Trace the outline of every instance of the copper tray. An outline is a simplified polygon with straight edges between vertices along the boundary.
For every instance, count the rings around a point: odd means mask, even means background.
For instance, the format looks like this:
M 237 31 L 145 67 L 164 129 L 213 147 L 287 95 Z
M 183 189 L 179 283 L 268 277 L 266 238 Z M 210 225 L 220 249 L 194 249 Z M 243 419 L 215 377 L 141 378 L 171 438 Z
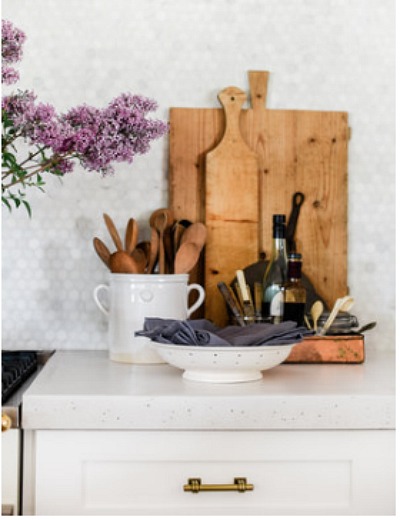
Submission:
M 307 337 L 300 343 L 294 346 L 290 354 L 284 363 L 363 363 L 365 359 L 364 335 L 352 334 L 351 335 L 323 336 L 317 336 Z

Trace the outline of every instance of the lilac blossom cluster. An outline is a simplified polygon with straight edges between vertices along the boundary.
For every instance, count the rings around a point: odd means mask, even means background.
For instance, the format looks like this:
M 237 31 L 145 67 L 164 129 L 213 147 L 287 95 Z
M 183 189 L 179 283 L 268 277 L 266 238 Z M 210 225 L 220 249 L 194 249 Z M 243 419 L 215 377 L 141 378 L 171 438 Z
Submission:
M 140 96 L 124 93 L 112 100 L 105 109 L 99 109 L 84 105 L 72 109 L 60 118 L 62 139 L 58 152 L 63 153 L 73 150 L 79 158 L 83 167 L 89 170 L 99 171 L 105 174 L 113 171 L 111 162 L 126 162 L 131 163 L 135 155 L 148 153 L 151 141 L 160 137 L 167 132 L 168 126 L 164 121 L 146 119 L 147 114 L 157 108 L 157 104 L 153 100 Z
M 168 132 L 168 124 L 162 121 L 147 118 L 148 113 L 157 109 L 156 102 L 146 97 L 124 93 L 114 99 L 103 109 L 92 107 L 85 104 L 71 109 L 64 114 L 58 114 L 52 105 L 35 101 L 36 97 L 33 91 L 20 91 L 2 97 L 2 121 L 3 125 L 2 142 L 3 161 L 2 180 L 2 201 L 9 207 L 10 198 L 17 206 L 22 202 L 28 207 L 24 199 L 25 193 L 19 191 L 17 195 L 9 190 L 15 186 L 21 187 L 36 186 L 41 188 L 44 184 L 41 174 L 45 172 L 61 175 L 72 171 L 76 162 L 89 171 L 97 171 L 104 175 L 114 173 L 112 162 L 132 162 L 135 155 L 148 153 L 151 142 Z M 6 66 L 19 60 L 23 54 L 21 46 L 26 36 L 9 22 L 3 20 L 2 82 L 9 84 L 13 74 Z M 15 154 L 19 138 L 29 145 L 29 153 L 24 160 L 17 162 Z
M 18 62 L 22 59 L 22 46 L 26 38 L 24 33 L 13 25 L 10 21 L 2 20 L 2 83 L 9 85 L 18 81 L 19 78 L 19 74 L 13 67 L 9 66 Z
M 153 100 L 140 96 L 128 94 L 122 94 L 110 102 L 106 108 L 100 109 L 84 105 L 71 109 L 65 114 L 58 115 L 52 105 L 36 102 L 36 95 L 31 90 L 2 97 L 2 108 L 12 122 L 16 135 L 22 137 L 31 145 L 37 145 L 43 150 L 51 150 L 55 159 L 50 169 L 58 169 L 58 173 L 66 173 L 73 170 L 73 159 L 77 159 L 85 169 L 106 174 L 114 173 L 112 162 L 126 162 L 131 163 L 135 155 L 148 153 L 151 141 L 160 137 L 168 131 L 168 126 L 164 121 L 145 119 L 148 113 L 158 107 Z

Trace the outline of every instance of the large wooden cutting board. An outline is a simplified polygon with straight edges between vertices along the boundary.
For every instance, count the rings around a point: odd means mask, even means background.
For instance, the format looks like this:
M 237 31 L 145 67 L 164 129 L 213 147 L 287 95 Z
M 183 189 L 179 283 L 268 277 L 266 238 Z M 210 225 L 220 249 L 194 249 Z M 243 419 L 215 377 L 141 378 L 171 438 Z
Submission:
M 329 305 L 333 305 L 335 299 L 347 293 L 347 153 L 349 133 L 347 112 L 292 110 L 271 110 L 265 108 L 268 72 L 250 72 L 251 108 L 240 112 L 240 127 L 242 136 L 249 146 L 257 153 L 259 162 L 260 207 L 259 236 L 250 237 L 242 244 L 242 248 L 253 247 L 250 241 L 257 241 L 260 255 L 264 253 L 269 257 L 272 239 L 272 214 L 283 213 L 289 216 L 293 193 L 300 191 L 305 194 L 305 201 L 302 207 L 296 234 L 297 251 L 303 254 L 303 269 L 321 296 Z M 205 222 L 205 157 L 222 139 L 225 121 L 223 109 L 181 108 L 170 108 L 169 204 L 177 217 Z M 190 277 L 207 286 L 208 275 L 201 267 Z M 219 249 L 216 243 L 217 254 L 233 256 L 234 250 Z M 235 183 L 226 187 L 233 196 L 237 196 Z M 207 318 L 220 320 L 221 316 L 206 315 Z M 237 265 L 238 270 L 247 266 Z

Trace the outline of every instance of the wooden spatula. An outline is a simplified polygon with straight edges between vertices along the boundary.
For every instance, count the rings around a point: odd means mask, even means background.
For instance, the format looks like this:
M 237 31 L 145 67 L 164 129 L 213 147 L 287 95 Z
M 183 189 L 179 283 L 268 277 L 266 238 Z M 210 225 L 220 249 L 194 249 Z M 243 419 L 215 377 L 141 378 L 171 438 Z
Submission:
M 104 212 L 103 216 L 106 226 L 113 241 L 118 251 L 123 251 L 123 244 L 116 227 L 113 221 L 109 215 L 105 213 Z
M 108 268 L 110 268 L 110 258 L 111 254 L 109 250 L 105 244 L 97 237 L 94 237 L 93 242 L 94 248 L 99 257 Z
M 205 254 L 205 281 L 206 295 L 205 310 L 207 318 L 222 326 L 227 323 L 227 315 L 224 303 L 218 295 L 217 283 L 223 281 L 228 285 L 234 277 L 237 269 L 241 269 L 257 260 L 259 245 L 258 225 L 259 211 L 259 173 L 257 156 L 244 141 L 240 132 L 239 121 L 242 106 L 246 98 L 246 93 L 235 87 L 229 87 L 221 92 L 218 97 L 225 111 L 225 131 L 221 141 L 213 150 L 206 155 L 206 173 L 205 222 L 208 232 Z
M 131 217 L 128 221 L 125 233 L 125 250 L 128 254 L 132 254 L 132 253 L 136 246 L 138 237 L 138 226 L 136 220 L 132 218 Z

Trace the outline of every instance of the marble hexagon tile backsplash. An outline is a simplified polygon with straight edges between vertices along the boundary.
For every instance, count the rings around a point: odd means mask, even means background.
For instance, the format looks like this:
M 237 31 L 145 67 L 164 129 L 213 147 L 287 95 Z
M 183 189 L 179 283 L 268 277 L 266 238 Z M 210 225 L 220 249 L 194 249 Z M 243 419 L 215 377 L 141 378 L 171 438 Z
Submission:
M 377 321 L 379 326 L 367 335 L 367 344 L 379 349 L 394 348 L 395 286 L 395 1 L 391 0 L 57 0 L 3 0 L 2 17 L 10 20 L 27 34 L 24 57 L 19 67 L 22 89 L 34 89 L 40 100 L 53 103 L 60 112 L 81 103 L 102 106 L 120 93 L 129 91 L 154 98 L 160 103 L 156 116 L 167 120 L 170 106 L 218 107 L 217 93 L 226 86 L 234 85 L 247 91 L 247 70 L 270 70 L 267 106 L 271 108 L 287 108 L 348 111 L 352 134 L 349 150 L 349 287 L 357 302 L 353 310 L 360 322 Z M 142 239 L 149 236 L 148 219 L 151 211 L 168 203 L 168 139 L 164 138 L 153 145 L 149 154 L 139 157 L 130 165 L 117 165 L 115 176 L 104 178 L 78 168 L 61 181 L 50 179 L 45 194 L 37 192 L 30 197 L 33 215 L 30 220 L 23 209 L 11 213 L 2 209 L 2 348 L 107 349 L 107 323 L 95 305 L 92 296 L 94 286 L 107 280 L 106 269 L 93 252 L 92 239 L 97 236 L 110 243 L 101 215 L 105 211 L 114 218 L 121 233 L 131 215 L 138 220 Z

